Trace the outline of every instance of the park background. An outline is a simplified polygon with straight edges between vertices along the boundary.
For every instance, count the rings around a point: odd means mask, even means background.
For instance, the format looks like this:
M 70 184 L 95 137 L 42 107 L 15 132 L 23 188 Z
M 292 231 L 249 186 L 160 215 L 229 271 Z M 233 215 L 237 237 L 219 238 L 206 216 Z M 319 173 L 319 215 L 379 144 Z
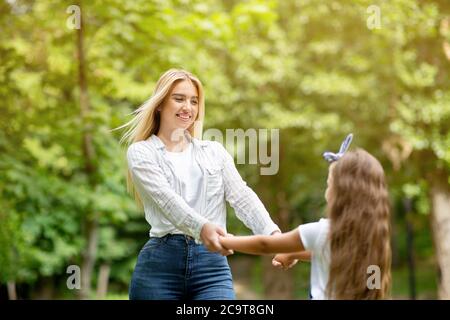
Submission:
M 450 0 L 259 1 L 212 0 L 192 1 L 183 0 L 87 1 L 0 0 L 0 299 L 127 299 L 128 285 L 139 250 L 147 240 L 149 227 L 140 211 L 126 191 L 125 146 L 119 144 L 121 131 L 110 131 L 130 119 L 130 113 L 149 97 L 159 76 L 171 67 L 188 69 L 199 77 L 206 91 L 206 117 L 204 129 L 280 129 L 280 167 L 277 175 L 263 176 L 259 174 L 260 165 L 245 164 L 237 166 L 243 177 L 258 195 L 282 230 L 286 231 L 300 224 L 317 220 L 324 215 L 327 163 L 320 157 L 323 151 L 336 149 L 347 133 L 354 132 L 353 147 L 363 147 L 380 159 L 386 171 L 392 205 L 393 299 L 450 299 Z M 275 269 L 270 265 L 271 257 L 259 257 L 236 254 L 229 258 L 239 299 L 308 299 L 310 264 L 300 263 L 288 272 Z M 77 265 L 91 285 L 69 291 L 66 283 L 69 265 Z M 229 233 L 250 234 L 229 207 Z M 76 29 L 76 9 L 81 8 L 81 26 Z

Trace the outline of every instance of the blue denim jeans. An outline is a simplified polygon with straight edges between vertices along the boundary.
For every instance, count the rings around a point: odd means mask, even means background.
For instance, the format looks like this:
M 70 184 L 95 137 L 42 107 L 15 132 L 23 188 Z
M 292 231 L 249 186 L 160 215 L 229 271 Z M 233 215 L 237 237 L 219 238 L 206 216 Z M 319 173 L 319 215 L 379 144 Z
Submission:
M 129 290 L 129 299 L 134 300 L 228 300 L 235 299 L 231 272 L 226 258 L 218 253 L 209 252 L 202 244 L 196 244 L 193 238 L 185 235 L 167 235 L 161 238 L 151 237 L 140 251 L 132 277 Z

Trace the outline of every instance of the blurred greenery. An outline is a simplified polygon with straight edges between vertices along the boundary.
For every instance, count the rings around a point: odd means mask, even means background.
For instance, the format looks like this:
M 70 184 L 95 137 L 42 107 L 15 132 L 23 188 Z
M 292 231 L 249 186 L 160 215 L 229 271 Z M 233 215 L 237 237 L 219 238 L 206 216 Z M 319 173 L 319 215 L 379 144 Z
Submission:
M 316 220 L 323 216 L 327 165 L 321 158 L 323 150 L 334 150 L 349 131 L 355 134 L 353 145 L 364 148 L 380 159 L 387 173 L 392 204 L 393 298 L 409 298 L 408 257 L 414 255 L 417 298 L 438 298 L 438 285 L 449 287 L 448 278 L 449 237 L 435 227 L 449 222 L 450 204 L 438 211 L 433 203 L 442 194 L 450 196 L 450 2 L 446 0 L 356 0 L 352 1 L 324 0 L 282 1 L 278 0 L 194 0 L 78 1 L 83 19 L 84 65 L 77 54 L 77 31 L 66 25 L 72 14 L 65 11 L 74 1 L 10 0 L 0 2 L 0 130 L 0 299 L 7 298 L 6 283 L 15 283 L 19 298 L 76 298 L 76 292 L 66 289 L 67 265 L 82 265 L 90 242 L 97 247 L 91 288 L 98 284 L 100 265 L 110 266 L 107 299 L 127 298 L 128 285 L 138 252 L 147 239 L 149 227 L 142 214 L 126 191 L 124 148 L 117 143 L 122 132 L 110 131 L 130 119 L 130 113 L 149 97 L 159 76 L 172 66 L 190 70 L 202 80 L 206 93 L 206 114 L 205 129 L 252 128 L 280 129 L 280 171 L 274 176 L 260 176 L 260 165 L 237 165 L 241 174 L 262 200 L 275 220 L 284 231 L 303 223 Z M 273 298 L 274 282 L 292 281 L 261 265 L 260 258 L 254 258 L 251 290 Z M 306 299 L 309 282 L 309 267 L 299 266 L 294 271 L 295 288 L 285 296 Z M 229 231 L 236 234 L 250 233 L 228 208 Z M 380 28 L 368 28 L 371 4 L 380 8 Z M 88 221 L 96 221 L 97 241 L 89 239 Z M 93 153 L 88 159 L 83 142 L 91 134 Z M 413 231 L 413 250 L 408 252 L 407 227 Z M 80 98 L 87 92 L 88 112 L 81 111 Z M 81 86 L 80 65 L 86 74 L 86 87 Z M 412 209 L 405 210 L 404 199 L 411 199 Z M 89 298 L 99 297 L 92 291 Z M 436 243 L 443 249 L 437 253 Z

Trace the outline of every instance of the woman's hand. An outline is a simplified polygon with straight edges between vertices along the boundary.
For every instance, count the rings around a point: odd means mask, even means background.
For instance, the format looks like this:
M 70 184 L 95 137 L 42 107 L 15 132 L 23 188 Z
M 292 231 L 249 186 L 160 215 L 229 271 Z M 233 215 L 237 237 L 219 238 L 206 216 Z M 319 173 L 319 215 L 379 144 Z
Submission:
M 293 258 L 291 254 L 287 253 L 288 254 L 278 254 L 273 258 L 272 263 L 273 266 L 281 269 L 286 270 L 294 266 L 298 261 L 298 259 Z
M 222 246 L 219 240 L 219 236 L 227 236 L 226 232 L 218 226 L 212 223 L 207 222 L 203 226 L 200 235 L 201 239 L 205 246 L 209 251 L 215 252 L 219 252 L 222 256 L 227 256 L 234 253 L 233 250 L 228 250 Z

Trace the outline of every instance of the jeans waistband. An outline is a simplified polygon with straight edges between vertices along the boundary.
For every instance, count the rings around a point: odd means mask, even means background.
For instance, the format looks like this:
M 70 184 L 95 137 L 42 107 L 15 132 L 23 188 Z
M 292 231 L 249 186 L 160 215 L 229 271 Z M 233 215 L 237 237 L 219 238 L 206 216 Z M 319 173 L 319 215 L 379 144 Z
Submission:
M 176 239 L 185 240 L 187 242 L 195 242 L 195 239 L 191 236 L 184 234 L 167 234 L 160 238 L 163 239 Z

